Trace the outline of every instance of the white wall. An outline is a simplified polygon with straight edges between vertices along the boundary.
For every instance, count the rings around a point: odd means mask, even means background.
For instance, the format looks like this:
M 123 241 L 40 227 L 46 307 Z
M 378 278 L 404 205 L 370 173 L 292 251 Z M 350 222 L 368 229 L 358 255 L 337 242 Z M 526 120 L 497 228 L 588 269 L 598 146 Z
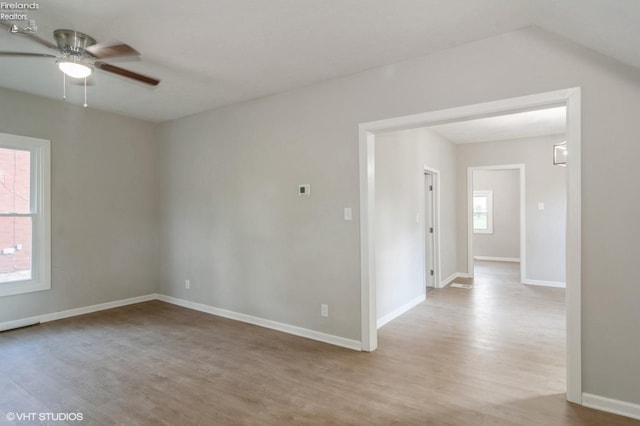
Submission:
M 473 255 L 477 256 L 520 259 L 520 179 L 518 170 L 475 170 L 473 174 L 473 191 L 484 190 L 492 191 L 493 209 L 493 234 L 473 233 Z
M 552 165 L 553 144 L 564 141 L 564 135 L 530 138 L 506 141 L 457 145 L 458 171 L 458 204 L 466 207 L 466 180 L 462 177 L 467 176 L 467 167 L 511 164 L 525 164 L 526 275 L 525 279 L 558 283 L 565 283 L 566 219 L 566 168 Z M 460 247 L 460 240 L 465 241 L 467 229 L 466 209 L 458 209 L 458 239 L 459 261 L 467 259 L 467 246 Z M 544 202 L 544 210 L 539 210 L 537 205 Z M 479 235 L 475 233 L 474 240 Z
M 111 301 L 154 293 L 157 281 L 157 222 L 156 150 L 154 125 L 138 120 L 84 108 L 0 88 L 0 132 L 51 140 L 52 196 L 52 290 L 11 296 L 0 297 L 0 322 L 8 321 Z
M 425 293 L 424 261 L 425 257 L 425 217 L 424 166 L 440 171 L 441 212 L 442 222 L 440 231 L 442 244 L 441 273 L 443 279 L 454 273 L 456 264 L 455 181 L 455 149 L 451 143 L 430 130 L 425 128 L 380 134 L 376 138 L 375 147 L 376 153 L 375 232 L 377 303 L 377 319 L 381 318 L 406 305 Z
M 636 325 L 640 320 L 640 287 L 637 283 L 637 243 L 640 239 L 640 228 L 636 226 L 640 197 L 638 192 L 640 147 L 637 141 L 640 106 L 640 78 L 636 70 L 544 32 L 532 28 L 452 48 L 436 54 L 165 123 L 159 128 L 160 197 L 163 228 L 161 292 L 171 295 L 353 339 L 360 339 L 360 296 L 358 123 L 580 86 L 582 90 L 582 255 L 583 385 L 586 392 L 640 404 L 640 347 Z M 298 183 L 312 184 L 312 197 L 298 198 L 295 191 Z M 354 207 L 354 222 L 342 221 L 343 207 Z M 319 317 L 319 303 L 330 303 L 330 318 Z M 190 276 L 195 287 L 188 293 L 184 288 L 184 279 Z M 464 272 L 466 253 L 460 253 L 458 261 Z

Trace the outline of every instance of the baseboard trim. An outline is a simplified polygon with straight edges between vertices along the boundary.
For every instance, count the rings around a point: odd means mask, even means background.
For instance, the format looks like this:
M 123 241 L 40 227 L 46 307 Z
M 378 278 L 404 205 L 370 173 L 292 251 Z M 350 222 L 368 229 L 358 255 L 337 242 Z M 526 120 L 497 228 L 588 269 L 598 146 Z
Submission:
M 591 408 L 636 419 L 640 420 L 640 404 L 636 404 L 609 398 L 587 393 L 582 393 L 582 405 Z
M 443 288 L 450 284 L 452 282 L 457 278 L 470 278 L 470 276 L 466 273 L 456 272 L 451 275 L 444 280 L 440 282 L 440 284 L 438 288 Z
M 508 262 L 513 262 L 518 263 L 520 262 L 520 258 L 501 257 L 485 256 L 474 256 L 475 261 L 476 260 L 485 261 Z
M 171 304 L 226 318 L 243 322 L 267 328 L 302 337 L 358 351 L 362 350 L 361 342 L 295 326 L 236 312 L 178 298 L 161 294 L 157 294 L 157 299 Z
M 43 323 L 71 317 L 129 305 L 154 300 L 158 297 L 155 293 L 142 296 L 136 297 L 77 308 L 52 313 L 44 314 L 16 320 L 0 323 L 0 331 L 9 330 L 39 323 Z
M 541 286 L 551 287 L 562 288 L 566 288 L 566 283 L 564 282 L 548 281 L 538 280 L 534 280 L 526 278 L 522 281 L 523 284 Z
M 377 327 L 378 329 L 382 327 L 388 323 L 401 315 L 405 313 L 417 305 L 426 300 L 426 294 L 422 294 L 407 303 L 387 314 L 381 318 L 377 320 Z
M 276 330 L 290 334 L 358 351 L 362 350 L 361 342 L 295 326 L 222 309 L 160 294 L 149 294 L 141 296 L 109 302 L 78 308 L 24 318 L 0 323 L 0 331 L 8 330 L 91 313 L 154 300 L 159 300 L 176 305 L 195 310 L 259 326 Z
M 27 318 L 0 323 L 0 332 L 22 328 L 38 324 L 41 322 L 36 316 Z

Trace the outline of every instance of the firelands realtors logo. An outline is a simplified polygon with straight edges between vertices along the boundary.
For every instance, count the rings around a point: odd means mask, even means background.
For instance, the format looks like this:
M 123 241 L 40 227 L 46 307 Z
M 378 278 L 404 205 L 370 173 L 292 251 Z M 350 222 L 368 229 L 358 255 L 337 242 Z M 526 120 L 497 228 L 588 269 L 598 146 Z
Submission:
M 0 2 L 0 20 L 5 21 L 28 21 L 30 18 L 27 12 L 32 12 L 39 9 L 39 4 L 34 2 L 32 3 L 4 2 Z

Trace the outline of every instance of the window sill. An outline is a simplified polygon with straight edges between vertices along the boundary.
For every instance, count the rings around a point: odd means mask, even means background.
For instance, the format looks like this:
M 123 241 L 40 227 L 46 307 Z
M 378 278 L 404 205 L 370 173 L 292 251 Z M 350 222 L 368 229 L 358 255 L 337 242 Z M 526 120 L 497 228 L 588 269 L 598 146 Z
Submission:
M 4 283 L 0 283 L 0 297 L 30 293 L 39 291 L 50 290 L 51 288 L 50 283 L 46 283 L 30 280 L 28 281 L 21 281 Z

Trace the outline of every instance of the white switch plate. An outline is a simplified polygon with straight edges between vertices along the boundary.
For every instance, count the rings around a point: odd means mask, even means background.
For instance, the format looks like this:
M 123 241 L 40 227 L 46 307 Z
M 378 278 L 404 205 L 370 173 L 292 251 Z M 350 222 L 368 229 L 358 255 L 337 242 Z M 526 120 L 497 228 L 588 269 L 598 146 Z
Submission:
M 538 209 L 540 210 L 544 210 L 545 208 L 545 206 L 543 202 L 539 202 L 538 205 Z
M 347 221 L 351 221 L 352 219 L 352 209 L 347 207 L 348 208 L 344 208 L 344 220 Z
M 190 280 L 186 279 L 188 280 L 185 280 L 185 287 L 186 289 L 190 289 Z

